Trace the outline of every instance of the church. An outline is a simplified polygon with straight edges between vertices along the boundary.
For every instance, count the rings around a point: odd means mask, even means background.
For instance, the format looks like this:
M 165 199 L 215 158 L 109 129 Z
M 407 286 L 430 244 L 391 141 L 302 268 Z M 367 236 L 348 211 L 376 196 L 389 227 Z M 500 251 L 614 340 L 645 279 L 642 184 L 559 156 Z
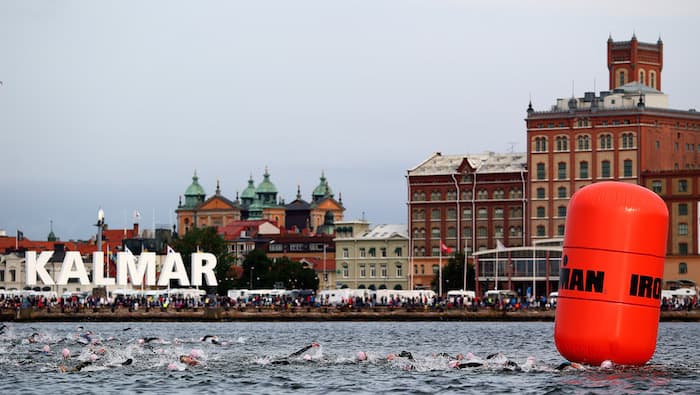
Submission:
M 277 188 L 270 179 L 270 173 L 266 167 L 261 183 L 256 186 L 252 174 L 242 193 L 233 200 L 222 196 L 218 180 L 214 195 L 207 198 L 204 189 L 199 183 L 199 179 L 195 171 L 191 183 L 184 193 L 184 203 L 181 196 L 176 212 L 179 233 L 184 234 L 190 229 L 205 227 L 224 227 L 238 221 L 246 221 L 267 220 L 290 233 L 315 234 L 333 234 L 333 226 L 334 222 L 343 220 L 344 209 L 341 196 L 336 200 L 323 172 L 317 187 L 313 190 L 310 201 L 303 200 L 299 186 L 295 200 L 287 204 L 278 196 Z

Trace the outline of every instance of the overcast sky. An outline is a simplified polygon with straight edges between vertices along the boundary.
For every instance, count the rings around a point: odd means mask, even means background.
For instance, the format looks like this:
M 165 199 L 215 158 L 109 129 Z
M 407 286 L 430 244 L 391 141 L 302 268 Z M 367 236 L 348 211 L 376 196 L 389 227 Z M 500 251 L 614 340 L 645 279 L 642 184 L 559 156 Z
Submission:
M 609 89 L 605 47 L 609 34 L 617 41 L 629 40 L 634 32 L 641 42 L 664 41 L 663 89 L 674 109 L 700 108 L 700 22 L 700 2 L 694 1 L 451 1 L 447 0 L 295 1 L 46 1 L 0 0 L 0 165 L 0 228 L 13 236 L 18 228 L 30 239 L 45 239 L 52 219 L 55 233 L 62 239 L 87 239 L 94 233 L 97 210 L 103 207 L 110 228 L 131 227 L 133 210 L 140 210 L 142 227 L 173 223 L 179 198 L 190 183 L 195 168 L 209 197 L 220 179 L 222 194 L 232 199 L 245 188 L 251 173 L 257 186 L 267 165 L 281 196 L 290 203 L 299 184 L 307 201 L 323 170 L 337 198 L 341 192 L 347 219 L 365 218 L 372 223 L 406 223 L 406 171 L 437 151 L 449 154 L 525 151 L 525 112 L 530 96 L 536 110 L 546 110 L 559 98 L 588 91 Z

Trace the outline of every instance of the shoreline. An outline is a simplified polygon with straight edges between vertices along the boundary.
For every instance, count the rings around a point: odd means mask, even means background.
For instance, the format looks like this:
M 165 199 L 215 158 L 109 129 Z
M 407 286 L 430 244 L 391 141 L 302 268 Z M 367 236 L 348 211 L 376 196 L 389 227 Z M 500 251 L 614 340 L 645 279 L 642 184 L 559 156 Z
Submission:
M 15 310 L 3 309 L 0 313 L 0 320 L 4 322 L 188 322 L 274 322 L 313 321 L 317 322 L 330 321 L 427 321 L 522 322 L 554 322 L 555 310 L 526 310 L 505 312 L 491 309 L 482 309 L 475 311 L 459 309 L 432 310 L 382 307 L 357 309 L 343 309 L 331 307 L 305 307 L 282 310 L 271 308 L 259 308 L 251 307 L 235 309 L 215 308 L 201 308 L 176 310 L 155 308 L 134 310 L 104 307 L 105 308 L 63 309 L 40 309 L 30 308 Z M 689 311 L 663 311 L 660 315 L 660 322 L 700 322 L 700 310 Z

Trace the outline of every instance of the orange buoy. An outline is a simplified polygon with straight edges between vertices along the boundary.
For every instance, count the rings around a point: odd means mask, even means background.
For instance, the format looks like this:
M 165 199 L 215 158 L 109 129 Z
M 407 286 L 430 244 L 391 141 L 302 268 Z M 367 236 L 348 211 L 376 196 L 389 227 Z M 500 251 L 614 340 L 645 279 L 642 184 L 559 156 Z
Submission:
M 569 361 L 597 365 L 606 360 L 625 365 L 643 365 L 652 357 L 656 346 L 668 222 L 668 210 L 663 200 L 650 190 L 637 185 L 619 182 L 601 182 L 586 186 L 575 193 L 569 203 L 566 221 L 554 331 L 555 344 L 561 355 Z

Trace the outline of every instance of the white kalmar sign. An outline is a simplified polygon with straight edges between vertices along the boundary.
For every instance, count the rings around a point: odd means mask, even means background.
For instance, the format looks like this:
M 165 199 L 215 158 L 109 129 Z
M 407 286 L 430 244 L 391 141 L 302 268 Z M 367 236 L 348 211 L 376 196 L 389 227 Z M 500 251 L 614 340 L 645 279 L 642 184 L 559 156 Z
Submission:
M 104 276 L 104 253 L 99 251 L 93 253 L 93 274 L 91 282 L 81 256 L 78 251 L 70 251 L 66 253 L 59 272 L 55 280 L 50 276 L 45 267 L 53 255 L 53 251 L 43 251 L 38 255 L 33 251 L 27 251 L 25 255 L 26 267 L 26 285 L 31 286 L 36 285 L 38 276 L 45 285 L 67 285 L 70 279 L 78 279 L 81 285 L 108 286 L 112 285 L 125 286 L 130 282 L 133 286 L 167 286 L 171 280 L 178 280 L 181 286 L 201 286 L 203 275 L 207 286 L 214 286 L 218 284 L 214 272 L 217 262 L 216 257 L 210 253 L 192 253 L 191 258 L 191 282 L 185 269 L 181 255 L 177 253 L 170 253 L 165 256 L 159 276 L 156 281 L 156 254 L 152 252 L 144 252 L 137 257 L 129 252 L 121 252 L 117 253 L 116 278 Z

